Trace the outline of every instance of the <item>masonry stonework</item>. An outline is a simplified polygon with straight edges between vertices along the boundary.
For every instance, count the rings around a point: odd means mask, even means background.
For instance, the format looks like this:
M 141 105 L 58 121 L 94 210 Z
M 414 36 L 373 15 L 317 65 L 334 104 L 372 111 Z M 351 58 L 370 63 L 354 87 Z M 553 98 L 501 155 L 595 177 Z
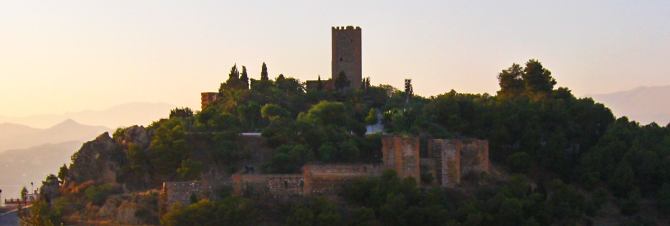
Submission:
M 181 203 L 182 205 L 186 205 L 190 204 L 190 197 L 194 195 L 199 198 L 204 198 L 211 191 L 211 187 L 205 185 L 199 181 L 185 181 L 183 182 L 164 182 L 161 193 L 164 197 L 164 203 L 166 207 L 170 207 L 172 205 L 176 203 Z
M 304 180 L 302 174 L 236 174 L 232 176 L 233 184 L 233 193 L 236 195 L 248 196 L 265 197 L 282 198 L 294 196 L 300 196 L 304 194 Z
M 472 174 L 488 173 L 490 170 L 490 164 L 488 156 L 488 141 L 475 139 L 433 139 L 428 141 L 428 152 L 430 156 L 439 162 L 436 164 L 437 178 L 442 187 L 453 187 L 461 183 L 463 175 Z
M 380 165 L 366 164 L 336 164 L 322 165 L 315 164 L 311 165 L 305 165 L 303 168 L 303 175 L 305 179 L 305 195 L 336 195 L 342 188 L 342 186 L 350 183 L 354 180 L 364 177 L 381 175 L 383 169 Z
M 362 52 L 361 27 L 346 26 L 348 27 L 332 27 L 332 57 L 331 61 L 332 77 L 332 81 L 336 81 L 338 75 L 342 72 L 345 74 L 350 83 L 350 88 L 357 89 L 361 86 L 362 76 Z
M 388 136 L 384 136 L 382 139 L 382 143 L 383 163 L 385 168 L 390 169 L 394 169 L 400 177 L 412 177 L 419 182 L 421 173 L 420 164 L 420 141 L 418 137 Z

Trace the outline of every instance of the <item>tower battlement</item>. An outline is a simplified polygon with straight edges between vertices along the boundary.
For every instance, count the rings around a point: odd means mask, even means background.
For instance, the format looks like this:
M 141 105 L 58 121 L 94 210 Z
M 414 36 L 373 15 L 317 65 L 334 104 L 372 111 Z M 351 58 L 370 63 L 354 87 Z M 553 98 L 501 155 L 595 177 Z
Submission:
M 332 30 L 341 31 L 361 31 L 361 28 L 358 26 L 353 26 L 349 25 L 351 26 L 334 26 L 333 25 Z

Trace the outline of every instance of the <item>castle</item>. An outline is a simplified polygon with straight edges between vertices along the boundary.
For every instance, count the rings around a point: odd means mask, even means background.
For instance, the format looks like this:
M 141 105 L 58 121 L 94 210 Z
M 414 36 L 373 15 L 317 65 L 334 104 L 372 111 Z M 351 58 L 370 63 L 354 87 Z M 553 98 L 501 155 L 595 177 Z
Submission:
M 305 164 L 300 174 L 257 174 L 254 169 L 258 166 L 251 164 L 245 166 L 245 170 L 232 175 L 221 184 L 232 186 L 233 195 L 280 198 L 285 197 L 319 195 L 332 196 L 336 195 L 341 187 L 359 178 L 381 175 L 384 170 L 394 170 L 400 178 L 413 178 L 417 184 L 427 186 L 456 187 L 460 185 L 464 175 L 476 175 L 490 172 L 488 141 L 475 139 L 422 139 L 418 137 L 385 135 L 381 138 L 382 146 L 382 162 L 375 164 Z M 335 88 L 335 82 L 342 73 L 349 82 L 349 89 L 357 89 L 361 87 L 362 78 L 361 27 L 346 26 L 348 27 L 332 27 L 332 40 L 331 79 L 324 81 L 312 80 L 305 83 L 307 89 L 312 90 L 318 87 L 331 90 Z M 169 205 L 175 202 L 186 202 L 191 195 L 205 196 L 212 193 L 212 184 L 204 181 L 174 182 L 165 182 L 163 188 L 164 204 Z M 275 151 L 266 147 L 264 139 L 258 134 L 251 136 L 242 136 L 246 143 L 253 152 L 253 162 L 261 163 Z M 217 101 L 217 92 L 205 92 L 201 94 L 202 109 Z

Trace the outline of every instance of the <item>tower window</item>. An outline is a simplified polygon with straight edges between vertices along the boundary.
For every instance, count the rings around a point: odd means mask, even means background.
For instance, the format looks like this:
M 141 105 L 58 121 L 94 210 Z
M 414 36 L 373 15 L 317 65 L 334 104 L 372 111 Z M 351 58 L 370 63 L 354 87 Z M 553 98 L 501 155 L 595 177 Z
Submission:
M 338 59 L 340 60 L 341 63 L 343 60 L 343 58 Z

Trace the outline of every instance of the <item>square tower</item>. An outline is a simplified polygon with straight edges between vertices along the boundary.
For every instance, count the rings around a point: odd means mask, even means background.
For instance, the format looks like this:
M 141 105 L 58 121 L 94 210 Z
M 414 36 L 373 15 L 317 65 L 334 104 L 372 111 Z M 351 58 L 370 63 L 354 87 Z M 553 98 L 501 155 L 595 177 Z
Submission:
M 345 75 L 350 83 L 350 88 L 356 89 L 360 88 L 362 79 L 362 56 L 361 27 L 346 26 L 348 27 L 332 27 L 332 57 L 331 61 L 332 73 L 332 80 L 334 82 L 342 71 Z

